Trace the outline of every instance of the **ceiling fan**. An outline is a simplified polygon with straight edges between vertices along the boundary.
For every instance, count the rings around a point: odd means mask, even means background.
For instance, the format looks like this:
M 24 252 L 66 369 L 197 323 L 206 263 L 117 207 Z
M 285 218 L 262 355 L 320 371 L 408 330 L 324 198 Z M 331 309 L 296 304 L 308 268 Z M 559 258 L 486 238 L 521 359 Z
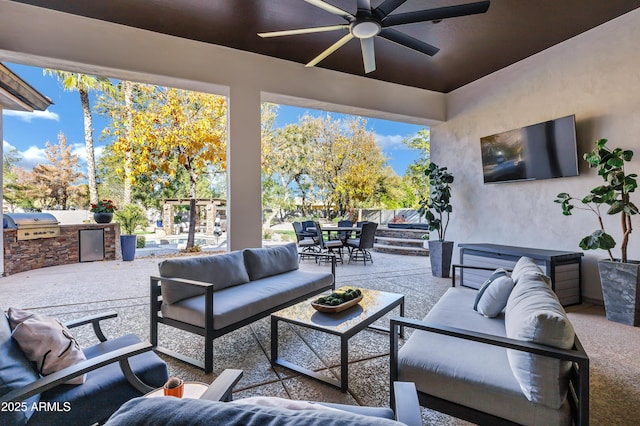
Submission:
M 374 46 L 374 37 L 379 36 L 396 43 L 433 57 L 440 49 L 392 28 L 399 25 L 430 21 L 438 22 L 443 19 L 482 13 L 488 10 L 491 1 L 482 1 L 466 4 L 442 7 L 404 13 L 392 14 L 392 12 L 402 5 L 407 0 L 386 0 L 376 8 L 371 8 L 371 0 L 357 0 L 357 11 L 354 15 L 330 4 L 322 0 L 305 0 L 306 2 L 345 19 L 349 23 L 327 26 L 259 33 L 260 38 L 275 37 L 341 30 L 347 30 L 348 33 L 308 63 L 307 67 L 314 66 L 354 38 L 360 39 L 365 73 L 369 73 L 376 70 Z

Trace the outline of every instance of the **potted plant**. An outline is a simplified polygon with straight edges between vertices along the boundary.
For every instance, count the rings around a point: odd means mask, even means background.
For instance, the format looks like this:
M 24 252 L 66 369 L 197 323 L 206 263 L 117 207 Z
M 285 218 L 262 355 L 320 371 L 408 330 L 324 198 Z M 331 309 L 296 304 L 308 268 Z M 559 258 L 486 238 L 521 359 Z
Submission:
M 453 250 L 453 242 L 444 240 L 448 226 L 450 213 L 452 212 L 451 197 L 451 185 L 454 180 L 453 175 L 448 171 L 447 167 L 440 167 L 436 164 L 431 162 L 425 171 L 430 187 L 430 194 L 428 198 L 422 201 L 419 212 L 425 219 L 430 231 L 437 231 L 438 236 L 438 240 L 429 240 L 428 244 L 430 261 L 432 270 L 432 275 L 439 277 L 449 277 Z
M 103 200 L 99 200 L 96 204 L 91 204 L 91 208 L 90 211 L 94 213 L 93 217 L 95 222 L 103 224 L 105 223 L 109 223 L 113 220 L 113 215 L 116 209 L 112 201 L 107 199 Z
M 609 320 L 636 326 L 640 325 L 639 292 L 640 262 L 628 260 L 627 250 L 632 227 L 631 216 L 638 214 L 638 209 L 630 199 L 630 195 L 637 187 L 637 175 L 625 171 L 625 164 L 633 158 L 633 151 L 616 148 L 611 150 L 606 147 L 607 139 L 600 139 L 593 150 L 583 156 L 590 168 L 596 168 L 598 175 L 602 177 L 604 183 L 594 188 L 582 199 L 577 199 L 566 193 L 559 193 L 555 202 L 560 203 L 564 215 L 571 215 L 574 208 L 590 211 L 597 217 L 599 228 L 581 240 L 579 246 L 585 250 L 600 249 L 607 250 L 609 258 L 598 261 L 599 270 L 603 293 L 606 313 Z M 601 208 L 605 205 L 609 207 L 605 214 L 620 216 L 622 239 L 620 247 L 621 258 L 615 258 L 611 250 L 616 246 L 616 241 L 605 229 Z
M 428 234 L 423 234 L 421 238 L 423 241 L 423 248 L 428 249 L 429 245 L 428 246 L 429 242 L 430 235 L 427 233 Z
M 136 242 L 135 229 L 139 226 L 147 226 L 147 219 L 143 209 L 139 206 L 133 204 L 129 204 L 116 213 L 116 221 L 121 225 L 123 232 L 120 237 L 122 255 L 123 261 L 130 261 L 135 258 Z

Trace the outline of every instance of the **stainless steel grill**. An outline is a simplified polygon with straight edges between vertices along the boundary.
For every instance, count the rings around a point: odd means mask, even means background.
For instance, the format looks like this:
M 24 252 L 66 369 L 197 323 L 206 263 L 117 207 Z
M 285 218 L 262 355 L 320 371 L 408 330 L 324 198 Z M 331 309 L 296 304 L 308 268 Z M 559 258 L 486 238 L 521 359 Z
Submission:
M 9 229 L 17 229 L 17 240 L 27 240 L 43 238 L 52 238 L 60 235 L 60 230 L 59 223 L 53 215 L 48 213 L 5 213 L 3 216 L 3 227 Z

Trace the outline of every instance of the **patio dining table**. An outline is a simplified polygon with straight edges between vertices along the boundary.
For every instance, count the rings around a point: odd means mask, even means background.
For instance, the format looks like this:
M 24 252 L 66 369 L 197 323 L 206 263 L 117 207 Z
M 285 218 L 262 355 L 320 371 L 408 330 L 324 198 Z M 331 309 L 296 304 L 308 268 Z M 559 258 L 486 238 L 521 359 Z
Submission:
M 331 234 L 336 233 L 345 232 L 348 239 L 352 233 L 360 232 L 363 229 L 360 227 L 336 226 L 322 226 L 321 231 L 327 234 L 327 239 L 331 239 Z M 314 231 L 317 229 L 314 227 L 310 227 L 306 229 L 310 231 Z

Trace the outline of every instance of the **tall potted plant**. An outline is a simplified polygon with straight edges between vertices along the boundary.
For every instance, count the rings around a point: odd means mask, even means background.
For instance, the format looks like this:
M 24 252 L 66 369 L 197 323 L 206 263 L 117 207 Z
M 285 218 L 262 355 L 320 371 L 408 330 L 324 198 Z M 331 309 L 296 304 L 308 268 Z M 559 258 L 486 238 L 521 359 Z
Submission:
M 135 259 L 136 243 L 136 235 L 134 235 L 135 229 L 139 226 L 147 226 L 147 219 L 141 207 L 133 204 L 129 204 L 115 214 L 116 222 L 120 224 L 123 232 L 120 237 L 122 255 L 123 261 L 131 261 Z
M 583 199 L 577 199 L 566 193 L 559 193 L 555 202 L 560 203 L 564 215 L 571 215 L 574 208 L 590 211 L 597 217 L 599 228 L 581 240 L 579 246 L 585 250 L 600 249 L 607 250 L 609 257 L 598 262 L 607 318 L 610 320 L 636 326 L 640 325 L 640 262 L 628 260 L 627 250 L 632 227 L 631 216 L 638 214 L 638 209 L 630 199 L 630 195 L 637 187 L 637 175 L 626 171 L 625 164 L 633 158 L 633 151 L 616 148 L 611 150 L 606 147 L 607 139 L 599 139 L 592 151 L 583 155 L 590 168 L 595 168 L 604 181 L 602 185 L 595 187 Z M 616 259 L 611 251 L 616 245 L 616 241 L 605 229 L 601 208 L 608 205 L 606 215 L 619 215 L 622 234 L 622 242 L 620 246 L 620 258 Z
M 437 231 L 438 236 L 437 240 L 429 239 L 429 254 L 432 271 L 432 275 L 439 277 L 449 277 L 454 243 L 451 241 L 446 241 L 445 237 L 449 222 L 449 216 L 452 211 L 451 198 L 451 185 L 454 181 L 454 177 L 447 169 L 447 167 L 440 167 L 436 164 L 431 162 L 425 171 L 430 187 L 430 193 L 429 197 L 422 201 L 419 211 L 424 217 L 429 227 L 429 231 Z

